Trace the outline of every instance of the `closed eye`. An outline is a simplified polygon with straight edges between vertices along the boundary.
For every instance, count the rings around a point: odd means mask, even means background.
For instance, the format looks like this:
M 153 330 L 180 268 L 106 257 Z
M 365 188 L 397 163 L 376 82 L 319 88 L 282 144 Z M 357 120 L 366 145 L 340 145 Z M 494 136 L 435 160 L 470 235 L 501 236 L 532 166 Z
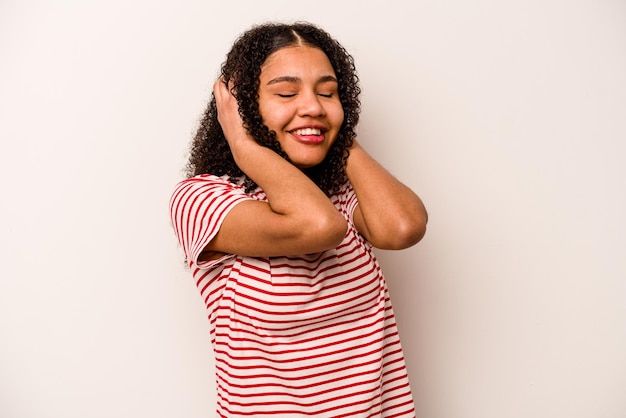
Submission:
M 326 94 L 318 93 L 318 95 L 326 98 L 330 98 L 334 96 L 333 95 L 335 94 L 331 93 Z
M 275 94 L 278 96 L 283 98 L 287 98 L 296 96 L 296 94 L 294 93 L 290 94 Z

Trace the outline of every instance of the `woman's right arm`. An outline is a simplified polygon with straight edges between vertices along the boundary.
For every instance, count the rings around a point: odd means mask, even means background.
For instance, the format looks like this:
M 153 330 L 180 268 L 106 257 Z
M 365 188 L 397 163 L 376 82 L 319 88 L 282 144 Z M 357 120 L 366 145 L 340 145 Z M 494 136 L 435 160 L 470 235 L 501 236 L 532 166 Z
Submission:
M 259 185 L 267 195 L 268 202 L 249 200 L 238 203 L 226 216 L 216 236 L 204 249 L 209 253 L 227 253 L 258 257 L 297 255 L 317 252 L 336 247 L 344 238 L 348 224 L 329 199 L 304 173 L 273 151 L 256 143 L 244 128 L 239 114 L 236 100 L 222 80 L 218 80 L 213 87 L 218 111 L 218 119 L 226 137 L 236 163 L 244 173 Z

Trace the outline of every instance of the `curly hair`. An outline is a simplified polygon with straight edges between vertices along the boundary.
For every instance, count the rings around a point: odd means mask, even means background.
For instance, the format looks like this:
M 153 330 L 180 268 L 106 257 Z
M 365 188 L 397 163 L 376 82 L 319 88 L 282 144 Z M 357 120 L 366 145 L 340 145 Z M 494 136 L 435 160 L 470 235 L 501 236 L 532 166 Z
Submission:
M 240 115 L 247 130 L 257 143 L 274 151 L 289 161 L 289 158 L 277 141 L 275 132 L 270 130 L 263 122 L 258 103 L 261 68 L 269 55 L 278 50 L 289 46 L 304 45 L 318 48 L 326 54 L 337 76 L 339 98 L 344 111 L 344 120 L 337 137 L 326 157 L 319 165 L 303 170 L 306 174 L 321 190 L 330 195 L 338 190 L 347 180 L 345 168 L 350 148 L 356 135 L 355 130 L 359 118 L 360 108 L 359 96 L 360 92 L 359 81 L 353 59 L 344 47 L 323 30 L 307 22 L 298 22 L 291 24 L 269 22 L 254 26 L 244 33 L 236 40 L 221 67 L 221 76 L 227 83 L 232 82 L 232 91 L 238 102 Z M 209 173 L 220 176 L 226 175 L 240 179 L 248 192 L 254 190 L 257 186 L 236 164 L 217 118 L 216 97 L 212 94 L 191 145 L 186 171 L 188 177 Z

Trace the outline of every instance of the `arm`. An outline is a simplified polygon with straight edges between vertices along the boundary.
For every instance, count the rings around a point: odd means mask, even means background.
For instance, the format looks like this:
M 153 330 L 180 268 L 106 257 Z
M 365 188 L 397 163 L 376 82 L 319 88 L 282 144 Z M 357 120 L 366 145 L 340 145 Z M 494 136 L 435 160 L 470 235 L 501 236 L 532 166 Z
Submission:
M 355 139 L 354 145 L 350 150 L 346 171 L 348 177 L 356 193 L 359 203 L 354 212 L 354 221 L 358 230 L 373 246 L 383 249 L 401 249 L 409 247 L 419 242 L 425 233 L 428 216 L 422 201 L 414 192 L 394 177 L 370 156 L 366 152 Z
M 238 112 L 237 102 L 223 82 L 220 80 L 213 85 L 218 111 L 218 119 L 226 137 L 237 165 L 254 181 L 263 189 L 267 196 L 269 202 L 245 201 L 237 204 L 225 218 L 216 237 L 204 248 L 207 253 L 214 257 L 216 253 L 228 253 L 251 256 L 279 256 L 303 254 L 317 252 L 336 247 L 344 238 L 347 228 L 347 223 L 328 198 L 305 174 L 270 149 L 258 145 L 245 129 Z

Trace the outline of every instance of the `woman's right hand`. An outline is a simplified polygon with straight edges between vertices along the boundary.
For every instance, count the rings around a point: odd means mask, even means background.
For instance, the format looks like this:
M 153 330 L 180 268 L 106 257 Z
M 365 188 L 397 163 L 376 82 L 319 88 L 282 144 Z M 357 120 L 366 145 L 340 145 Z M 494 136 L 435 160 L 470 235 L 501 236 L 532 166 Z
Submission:
M 250 141 L 255 142 L 245 128 L 238 109 L 238 102 L 231 92 L 232 83 L 227 84 L 221 76 L 214 84 L 214 94 L 216 102 L 218 123 L 220 123 L 226 139 L 232 151 L 239 141 Z

